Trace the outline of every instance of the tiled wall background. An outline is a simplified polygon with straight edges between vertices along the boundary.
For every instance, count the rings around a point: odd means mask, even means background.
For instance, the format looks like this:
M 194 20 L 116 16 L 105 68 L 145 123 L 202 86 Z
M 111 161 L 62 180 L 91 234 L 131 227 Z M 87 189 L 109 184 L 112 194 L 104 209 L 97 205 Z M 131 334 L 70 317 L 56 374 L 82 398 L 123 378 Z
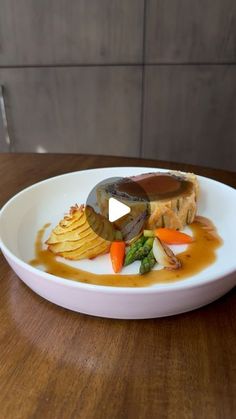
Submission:
M 236 0 L 207 0 L 200 2 L 193 0 L 39 0 L 0 0 L 0 83 L 3 87 L 3 93 L 0 103 L 5 105 L 10 143 L 6 142 L 6 131 L 0 116 L 0 151 L 74 152 L 146 157 L 204 165 L 236 171 Z

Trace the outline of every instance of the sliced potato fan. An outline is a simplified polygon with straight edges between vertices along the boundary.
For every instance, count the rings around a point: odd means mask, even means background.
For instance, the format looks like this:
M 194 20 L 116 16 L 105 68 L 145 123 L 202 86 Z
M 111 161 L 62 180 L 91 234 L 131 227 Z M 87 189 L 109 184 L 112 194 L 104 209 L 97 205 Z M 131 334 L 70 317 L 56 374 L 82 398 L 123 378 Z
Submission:
M 78 260 L 88 258 L 93 258 L 97 256 L 108 252 L 110 248 L 111 243 L 114 239 L 115 233 L 112 224 L 104 217 L 94 211 L 92 207 L 79 206 L 75 206 L 70 209 L 69 214 L 65 216 L 53 230 L 49 238 L 46 242 L 50 251 L 60 256 L 73 260 Z

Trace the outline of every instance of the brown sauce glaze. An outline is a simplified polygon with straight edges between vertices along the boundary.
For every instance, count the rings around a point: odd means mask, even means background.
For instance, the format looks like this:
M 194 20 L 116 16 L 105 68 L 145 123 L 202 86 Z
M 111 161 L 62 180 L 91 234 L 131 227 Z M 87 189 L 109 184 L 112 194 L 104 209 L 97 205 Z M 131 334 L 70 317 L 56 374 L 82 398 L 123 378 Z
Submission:
M 159 199 L 163 199 L 175 197 L 181 194 L 186 193 L 193 187 L 192 182 L 186 180 L 178 176 L 166 174 L 148 174 L 146 175 L 141 175 L 134 178 L 129 179 L 125 179 L 117 184 L 116 188 L 118 193 L 125 193 L 131 198 L 135 197 L 136 198 L 144 199 L 148 196 L 150 200 Z
M 35 244 L 35 259 L 29 262 L 31 266 L 43 266 L 48 273 L 64 278 L 90 284 L 121 287 L 144 287 L 159 283 L 169 283 L 179 281 L 198 273 L 211 264 L 216 260 L 216 249 L 222 244 L 222 240 L 217 233 L 216 229 L 210 220 L 204 217 L 196 217 L 195 221 L 190 226 L 195 240 L 187 248 L 184 252 L 178 254 L 178 258 L 181 260 L 182 266 L 179 270 L 172 271 L 164 269 L 153 271 L 145 275 L 122 275 L 116 274 L 104 275 L 91 273 L 86 271 L 71 267 L 64 263 L 56 260 L 56 256 L 49 251 L 43 249 L 43 237 L 46 229 L 51 224 L 47 224 L 38 232 Z

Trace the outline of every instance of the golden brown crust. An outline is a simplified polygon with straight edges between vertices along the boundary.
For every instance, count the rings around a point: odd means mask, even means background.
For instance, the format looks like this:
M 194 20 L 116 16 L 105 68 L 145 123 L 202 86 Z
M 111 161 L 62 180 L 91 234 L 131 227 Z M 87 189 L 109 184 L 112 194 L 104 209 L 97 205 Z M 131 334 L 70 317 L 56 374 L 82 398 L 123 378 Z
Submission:
M 150 214 L 147 220 L 145 228 L 152 229 L 160 227 L 166 227 L 176 229 L 182 229 L 187 224 L 192 223 L 195 217 L 197 209 L 197 201 L 199 193 L 199 186 L 197 176 L 192 173 L 184 173 L 177 171 L 172 171 L 167 173 L 179 177 L 190 182 L 191 186 L 188 191 L 171 198 L 164 200 L 157 200 L 150 202 Z M 103 215 L 107 216 L 109 196 L 103 188 L 100 188 L 97 192 L 97 198 L 99 207 Z M 143 203 L 132 201 L 126 203 L 131 207 L 133 216 L 143 210 Z M 117 227 L 122 228 L 122 223 L 128 222 L 129 216 L 120 220 L 116 223 Z
M 179 176 L 181 176 L 185 179 L 191 182 L 192 186 L 187 194 L 183 194 L 166 201 L 156 201 L 151 203 L 151 214 L 147 221 L 146 227 L 150 229 L 161 227 L 166 227 L 174 229 L 182 229 L 186 225 L 192 223 L 195 217 L 197 210 L 197 201 L 199 193 L 199 184 L 196 176 L 192 173 L 185 173 L 174 171 L 173 174 Z
M 107 219 L 101 215 L 96 213 L 93 209 L 94 208 L 76 205 L 71 207 L 69 212 L 52 231 L 50 236 L 46 242 L 50 251 L 59 256 L 72 260 L 78 260 L 88 258 L 93 258 L 97 256 L 108 252 L 110 248 L 111 242 L 114 238 L 114 232 L 112 224 Z

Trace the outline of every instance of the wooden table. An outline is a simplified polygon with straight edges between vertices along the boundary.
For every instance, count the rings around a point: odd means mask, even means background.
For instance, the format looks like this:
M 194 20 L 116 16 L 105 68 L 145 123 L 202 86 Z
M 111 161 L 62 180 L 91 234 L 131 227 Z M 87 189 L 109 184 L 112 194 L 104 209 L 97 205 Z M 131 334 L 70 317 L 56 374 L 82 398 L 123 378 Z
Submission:
M 67 311 L 44 300 L 30 290 L 17 278 L 1 255 L 0 258 L 0 418 L 6 419 L 27 418 L 80 418 L 109 419 L 144 418 L 209 419 L 214 418 L 231 419 L 236 417 L 236 294 L 235 289 L 219 300 L 210 305 L 192 312 L 173 317 L 149 320 L 131 321 L 102 319 Z M 189 170 L 236 186 L 236 174 L 222 171 L 184 165 L 124 158 L 69 155 L 3 154 L 0 158 L 0 206 L 14 194 L 23 188 L 40 180 L 67 172 L 94 167 L 140 165 Z

